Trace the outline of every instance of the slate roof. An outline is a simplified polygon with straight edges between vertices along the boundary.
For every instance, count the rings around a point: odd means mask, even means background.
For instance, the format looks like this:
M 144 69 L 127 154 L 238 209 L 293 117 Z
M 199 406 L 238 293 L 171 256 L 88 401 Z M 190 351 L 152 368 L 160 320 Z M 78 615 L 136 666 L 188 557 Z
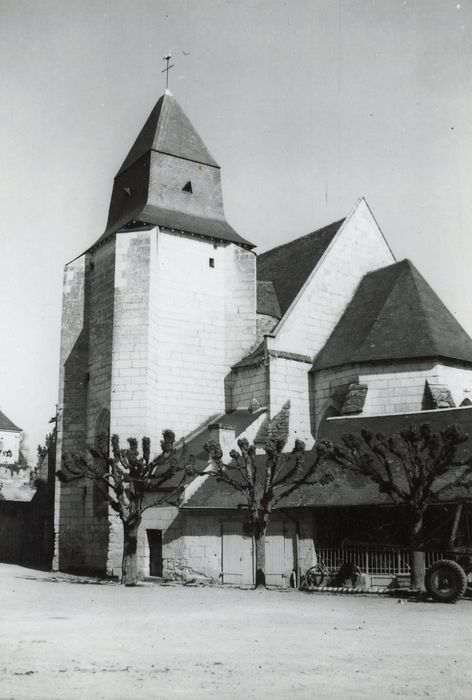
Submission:
M 327 249 L 336 234 L 344 222 L 344 218 L 316 231 L 260 254 L 257 259 L 257 280 L 272 282 L 276 293 L 282 316 L 286 312 L 311 273 Z
M 219 167 L 189 120 L 171 93 L 167 91 L 160 98 L 150 114 L 118 172 L 120 174 L 147 152 L 152 150 L 215 167 Z
M 276 292 L 272 281 L 257 280 L 257 313 L 272 316 L 278 319 L 280 319 L 282 315 Z
M 10 431 L 15 432 L 20 432 L 23 430 L 17 426 L 0 410 L 0 430 Z
M 246 409 L 237 409 L 214 419 L 209 425 L 217 424 L 234 428 L 236 438 L 248 428 L 267 409 L 263 408 L 253 412 Z M 195 467 L 203 472 L 208 463 L 208 455 L 202 446 L 210 440 L 210 434 L 209 427 L 206 426 L 188 438 L 185 442 L 188 458 L 192 455 L 195 457 L 196 463 Z M 178 478 L 168 481 L 164 486 L 170 488 L 180 481 L 180 476 Z M 188 480 L 193 481 L 193 477 Z
M 313 368 L 317 370 L 349 364 L 386 360 L 407 359 L 427 357 L 440 357 L 472 363 L 472 341 L 441 300 L 409 260 L 404 260 L 365 275 L 347 308 L 324 347 L 315 359 Z
M 314 484 L 302 486 L 287 499 L 281 501 L 276 508 L 370 506 L 375 505 L 391 505 L 393 501 L 385 494 L 381 494 L 373 483 L 359 475 L 347 471 L 343 472 L 337 465 L 325 464 L 316 475 Z M 469 439 L 458 448 L 458 458 L 469 456 L 472 452 L 472 407 L 468 408 L 436 410 L 410 414 L 332 418 L 324 423 L 320 439 L 328 439 L 337 444 L 341 443 L 341 436 L 349 432 L 360 434 L 360 429 L 366 429 L 391 435 L 412 424 L 428 422 L 434 431 L 440 431 L 455 423 L 463 427 L 469 435 Z M 205 480 L 202 485 L 183 507 L 191 509 L 236 509 L 241 502 L 241 496 L 231 487 L 210 477 Z M 441 501 L 472 500 L 472 491 L 457 487 L 441 494 Z M 392 468 L 400 480 L 403 473 L 401 465 L 393 463 Z M 444 485 L 450 481 L 457 472 L 451 472 L 449 476 L 442 477 L 442 482 L 438 481 L 438 486 Z M 266 457 L 262 455 L 256 458 L 262 473 Z M 305 462 L 308 466 L 314 458 L 314 453 L 307 453 Z
M 91 248 L 102 244 L 120 230 L 141 230 L 144 225 L 157 225 L 164 228 L 230 242 L 252 248 L 253 244 L 238 234 L 226 220 L 223 204 L 220 168 L 171 93 L 167 91 L 156 104 L 115 177 L 106 230 Z

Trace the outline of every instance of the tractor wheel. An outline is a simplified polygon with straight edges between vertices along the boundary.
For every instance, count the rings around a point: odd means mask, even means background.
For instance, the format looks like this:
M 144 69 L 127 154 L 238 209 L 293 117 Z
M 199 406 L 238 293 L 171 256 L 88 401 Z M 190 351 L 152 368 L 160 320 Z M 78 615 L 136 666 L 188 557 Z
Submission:
M 436 562 L 428 568 L 425 578 L 425 583 L 426 589 L 433 599 L 439 602 L 449 603 L 453 603 L 463 597 L 467 587 L 467 577 L 464 571 L 460 565 L 454 561 L 450 560 L 441 560 Z
M 457 559 L 457 563 L 462 567 L 466 575 L 467 579 L 467 593 L 469 596 L 472 595 L 472 557 L 468 554 Z

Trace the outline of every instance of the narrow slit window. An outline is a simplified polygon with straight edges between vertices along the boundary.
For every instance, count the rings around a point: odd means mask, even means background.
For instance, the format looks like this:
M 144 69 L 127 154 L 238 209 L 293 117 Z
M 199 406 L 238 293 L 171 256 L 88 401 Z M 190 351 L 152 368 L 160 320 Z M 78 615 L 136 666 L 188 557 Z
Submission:
M 213 258 L 209 258 L 209 267 L 214 268 L 215 266 L 215 259 Z
M 189 193 L 193 193 L 192 185 L 191 181 L 189 181 L 184 185 L 185 186 L 181 189 L 185 192 Z

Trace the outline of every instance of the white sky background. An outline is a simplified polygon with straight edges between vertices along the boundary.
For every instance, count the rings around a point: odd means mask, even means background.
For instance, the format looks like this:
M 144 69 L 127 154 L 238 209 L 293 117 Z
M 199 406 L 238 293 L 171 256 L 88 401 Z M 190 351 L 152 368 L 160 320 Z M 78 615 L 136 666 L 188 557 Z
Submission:
M 346 215 L 360 195 L 365 195 L 398 260 L 408 256 L 471 335 L 472 327 L 470 278 L 472 251 L 472 0 L 229 0 L 37 1 L 0 0 L 0 160 L 0 233 L 2 272 L 0 279 L 0 408 L 27 433 L 31 456 L 47 431 L 57 402 L 62 279 L 63 265 L 90 246 L 105 229 L 113 178 L 164 87 L 162 55 L 171 50 L 175 65 L 170 76 L 170 88 L 222 168 L 226 216 L 239 233 L 258 245 L 260 251 L 305 234 Z

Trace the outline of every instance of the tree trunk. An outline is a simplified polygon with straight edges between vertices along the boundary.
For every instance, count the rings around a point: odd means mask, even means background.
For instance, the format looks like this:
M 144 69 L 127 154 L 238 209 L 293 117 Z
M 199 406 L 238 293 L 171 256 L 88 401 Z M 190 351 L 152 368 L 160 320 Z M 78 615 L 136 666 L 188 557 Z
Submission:
M 122 574 L 121 583 L 127 586 L 135 586 L 141 578 L 138 571 L 137 554 L 137 537 L 140 522 L 134 522 L 131 524 L 123 523 L 123 532 L 124 538 L 123 545 Z
M 424 582 L 425 578 L 425 556 L 424 551 L 420 551 L 418 548 L 421 541 L 421 536 L 423 524 L 423 519 L 422 514 L 416 517 L 411 529 L 410 544 L 411 548 L 410 557 L 411 581 L 410 585 L 411 589 L 421 591 L 425 590 Z
M 265 529 L 261 532 L 257 532 L 255 535 L 256 566 L 255 588 L 262 587 L 266 587 L 265 564 Z

